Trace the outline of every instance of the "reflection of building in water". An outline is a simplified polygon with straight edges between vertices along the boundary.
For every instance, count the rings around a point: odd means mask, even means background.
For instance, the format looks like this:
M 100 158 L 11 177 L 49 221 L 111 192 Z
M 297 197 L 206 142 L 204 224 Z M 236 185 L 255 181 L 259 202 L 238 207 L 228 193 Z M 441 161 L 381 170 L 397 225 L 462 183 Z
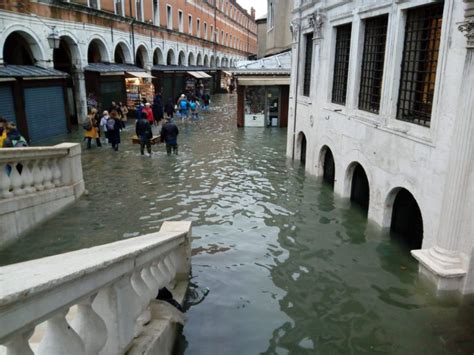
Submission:
M 420 270 L 436 283 L 440 290 L 458 290 L 464 293 L 474 293 L 474 227 L 472 208 L 474 201 L 474 139 L 472 134 L 474 127 L 474 0 L 444 1 L 417 0 L 378 2 L 351 1 L 331 2 L 295 0 L 292 24 L 292 74 L 287 155 L 306 162 L 307 172 L 332 180 L 334 191 L 366 209 L 368 218 L 391 230 L 419 262 Z
M 245 62 L 238 64 L 234 74 L 237 79 L 238 87 L 238 98 L 237 125 L 240 127 L 286 127 L 288 115 L 288 96 L 289 90 L 291 59 L 291 53 L 287 52 L 255 61 Z

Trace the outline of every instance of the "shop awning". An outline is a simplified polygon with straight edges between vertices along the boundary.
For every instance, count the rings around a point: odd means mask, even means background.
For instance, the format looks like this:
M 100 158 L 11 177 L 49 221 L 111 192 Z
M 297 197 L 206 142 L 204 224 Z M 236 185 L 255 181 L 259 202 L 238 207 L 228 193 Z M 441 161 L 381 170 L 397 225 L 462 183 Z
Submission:
M 30 65 L 6 65 L 0 68 L 0 77 L 3 81 L 5 78 L 9 78 L 20 77 L 30 79 L 52 79 L 65 78 L 69 76 L 67 73 L 55 69 L 49 68 L 44 68 L 36 66 Z
M 264 77 L 266 76 L 253 76 L 251 77 L 238 77 L 238 84 L 244 86 L 262 86 L 283 85 L 290 85 L 290 77 L 288 76 Z
M 204 79 L 211 78 L 211 76 L 204 72 L 200 71 L 187 71 L 187 73 L 195 78 L 200 79 Z
M 121 75 L 125 75 L 125 73 L 144 73 L 146 74 L 145 70 L 139 67 L 132 65 L 128 64 L 108 63 L 89 63 L 84 69 L 91 72 L 96 72 L 104 76 Z
M 155 78 L 155 77 L 146 72 L 126 72 L 126 74 L 139 78 Z
M 222 71 L 222 73 L 228 76 L 232 76 L 233 74 L 231 72 L 227 71 Z

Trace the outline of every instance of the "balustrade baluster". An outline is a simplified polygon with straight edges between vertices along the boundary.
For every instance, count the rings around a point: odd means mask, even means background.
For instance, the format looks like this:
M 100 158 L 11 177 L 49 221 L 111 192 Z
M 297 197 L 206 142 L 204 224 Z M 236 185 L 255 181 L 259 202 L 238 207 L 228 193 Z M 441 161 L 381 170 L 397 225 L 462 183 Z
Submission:
M 164 276 L 162 274 L 159 268 L 158 267 L 159 262 L 162 262 L 160 261 L 155 261 L 151 266 L 151 271 L 152 275 L 156 281 L 158 285 L 158 289 L 160 289 L 166 285 Z
M 54 188 L 53 179 L 53 173 L 52 168 L 51 159 L 44 159 L 43 162 L 42 170 L 44 171 L 44 185 L 46 189 L 49 189 Z
M 151 300 L 155 299 L 158 293 L 158 289 L 159 285 L 157 281 L 153 276 L 151 272 L 151 265 L 149 265 L 142 270 L 142 274 L 141 275 L 143 280 L 147 286 L 149 290 L 149 299 Z
M 151 317 L 151 313 L 149 309 L 148 309 L 150 302 L 149 294 L 149 290 L 147 286 L 143 280 L 141 276 L 141 272 L 137 270 L 132 274 L 131 280 L 131 284 L 135 291 L 138 295 L 140 302 L 141 312 L 137 319 L 137 325 L 135 329 L 135 335 L 140 334 L 142 330 L 142 326 L 146 324 L 150 321 Z
M 62 175 L 61 171 L 59 167 L 59 162 L 58 164 L 59 159 L 55 158 L 57 159 L 52 159 L 52 167 L 53 179 L 53 183 L 55 187 L 58 187 L 62 185 L 61 181 Z
M 81 338 L 84 344 L 86 355 L 97 355 L 107 342 L 107 331 L 105 323 L 93 309 L 91 305 L 96 295 L 94 295 L 78 303 L 77 314 L 71 323 L 71 326 Z
M 34 187 L 37 191 L 41 191 L 45 189 L 45 186 L 43 185 L 44 179 L 44 175 L 43 170 L 41 164 L 42 164 L 40 160 L 35 160 L 33 166 L 32 173 L 34 181 Z
M 158 267 L 163 277 L 164 281 L 164 286 L 168 286 L 172 279 L 172 275 L 165 262 L 165 259 L 163 259 L 158 265 Z
M 32 355 L 34 354 L 29 344 L 28 340 L 32 335 L 35 329 L 32 329 L 25 332 L 21 333 L 17 335 L 9 341 L 5 343 L 6 349 L 6 355 Z
M 171 254 L 168 254 L 164 261 L 164 262 L 170 273 L 170 281 L 174 280 L 175 278 L 176 272 L 176 268 L 173 262 L 173 258 Z
M 62 355 L 66 354 L 71 355 L 85 355 L 85 347 L 79 335 L 70 327 L 65 318 L 67 310 L 64 310 L 57 313 L 46 322 L 46 328 L 44 336 L 39 346 L 37 354 L 42 355 Z
M 26 193 L 33 193 L 36 191 L 34 187 L 34 178 L 32 172 L 32 168 L 33 162 L 31 161 L 27 161 L 23 163 L 23 169 L 22 173 L 23 177 L 24 187 Z
M 19 163 L 13 163 L 11 166 L 10 178 L 11 180 L 11 187 L 12 191 L 15 196 L 21 196 L 25 194 L 26 192 L 23 187 L 24 185 L 23 179 L 23 175 L 18 171 L 18 169 L 22 169 L 24 167 Z
M 10 191 L 11 187 L 11 180 L 9 175 L 10 165 L 8 164 L 0 164 L 0 197 L 5 198 L 9 198 L 13 197 L 13 193 Z

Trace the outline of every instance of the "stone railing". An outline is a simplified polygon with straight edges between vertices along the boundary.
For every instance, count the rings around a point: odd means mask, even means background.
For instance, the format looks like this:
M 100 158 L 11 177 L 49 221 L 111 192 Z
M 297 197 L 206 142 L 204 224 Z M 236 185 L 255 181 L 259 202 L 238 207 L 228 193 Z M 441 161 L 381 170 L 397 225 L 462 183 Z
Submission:
M 84 183 L 82 174 L 81 153 L 80 145 L 76 143 L 64 143 L 50 147 L 33 147 L 0 149 L 0 245 L 13 240 L 26 230 L 34 226 L 69 203 L 79 198 L 84 191 Z
M 127 240 L 7 266 L 0 268 L 0 341 L 6 354 L 82 355 L 97 354 L 153 354 L 160 345 L 156 343 L 161 335 L 146 333 L 145 346 L 138 349 L 136 345 L 148 325 L 153 324 L 154 319 L 152 306 L 159 289 L 173 282 L 187 282 L 190 269 L 191 247 L 191 222 L 165 222 L 159 232 Z M 166 327 L 155 325 L 152 329 L 162 329 Z M 159 353 L 169 353 L 165 349 L 160 348 Z

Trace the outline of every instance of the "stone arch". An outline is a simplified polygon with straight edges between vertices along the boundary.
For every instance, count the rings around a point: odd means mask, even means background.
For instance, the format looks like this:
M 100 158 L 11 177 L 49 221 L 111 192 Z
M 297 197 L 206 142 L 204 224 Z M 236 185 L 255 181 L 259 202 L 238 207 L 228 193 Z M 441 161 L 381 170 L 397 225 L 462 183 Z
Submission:
M 75 68 L 80 65 L 81 61 L 81 54 L 76 40 L 68 35 L 64 35 L 60 37 L 60 44 L 59 48 L 53 50 L 53 65 L 55 69 L 65 72 L 72 75 Z
M 211 55 L 209 65 L 211 67 L 215 67 L 215 62 L 216 64 L 215 57 L 212 55 Z
M 170 48 L 167 53 L 167 57 L 166 62 L 167 65 L 175 65 L 177 64 L 176 59 L 175 53 L 174 53 L 173 49 Z
M 188 55 L 188 66 L 195 66 L 196 64 L 196 60 L 193 52 L 190 52 Z
M 368 178 L 365 170 L 359 162 L 352 162 L 349 166 L 346 172 L 346 180 L 350 186 L 350 200 L 361 207 L 367 214 L 369 206 L 370 200 L 370 186 Z
M 402 241 L 411 249 L 421 249 L 423 240 L 424 227 L 423 226 L 423 219 L 420 207 L 416 199 L 410 191 L 402 187 L 396 187 L 390 191 L 385 202 L 385 214 L 390 217 L 390 228 L 392 236 Z
M 216 67 L 221 67 L 221 61 L 219 56 L 217 56 L 216 59 Z
M 102 39 L 96 37 L 96 38 L 91 39 L 88 45 L 88 52 L 87 56 L 88 60 L 88 63 L 110 62 L 110 60 L 106 44 L 105 43 Z
M 297 138 L 296 147 L 295 157 L 298 157 L 302 164 L 305 164 L 307 155 L 307 140 L 305 135 L 301 130 L 298 134 Z
M 320 151 L 319 162 L 319 174 L 323 177 L 323 181 L 327 182 L 334 189 L 335 175 L 335 163 L 333 154 L 330 148 L 325 144 Z
M 139 67 L 145 69 L 149 62 L 148 57 L 149 59 L 148 51 L 144 44 L 140 44 L 142 45 L 139 45 L 136 51 L 135 64 Z
M 181 66 L 187 66 L 186 57 L 185 52 L 181 50 L 179 53 L 178 58 L 178 65 Z
M 4 31 L 3 31 L 1 40 L 3 59 L 5 64 L 28 65 L 33 65 L 39 62 L 43 62 L 47 60 L 46 52 L 43 47 L 40 39 L 34 33 L 22 26 L 21 29 L 17 29 L 17 26 L 13 26 Z
M 155 48 L 153 56 L 153 65 L 162 65 L 166 64 L 164 59 L 163 54 L 160 48 L 158 47 L 156 48 Z
M 196 60 L 196 65 L 199 66 L 203 66 L 203 58 L 201 53 L 198 53 Z
M 124 42 L 120 40 L 115 47 L 114 52 L 114 62 L 117 63 L 124 64 L 128 63 L 129 64 L 133 63 L 133 60 L 131 52 L 132 52 L 128 45 Z
M 203 64 L 205 67 L 209 67 L 210 66 L 209 57 L 207 54 L 205 54 L 203 60 Z

